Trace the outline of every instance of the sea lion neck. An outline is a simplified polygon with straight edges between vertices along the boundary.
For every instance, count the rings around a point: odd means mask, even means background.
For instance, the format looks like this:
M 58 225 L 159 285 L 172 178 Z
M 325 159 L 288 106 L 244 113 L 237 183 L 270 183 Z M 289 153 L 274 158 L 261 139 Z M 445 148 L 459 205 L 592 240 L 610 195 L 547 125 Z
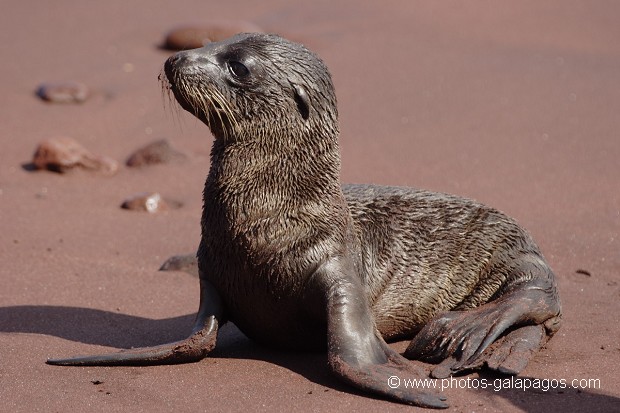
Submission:
M 285 252 L 307 242 L 316 233 L 331 233 L 334 228 L 340 228 L 344 234 L 350 216 L 340 184 L 340 161 L 337 140 L 330 141 L 328 145 L 313 148 L 302 145 L 289 144 L 273 148 L 273 141 L 241 141 L 233 142 L 216 139 L 212 147 L 211 166 L 204 188 L 202 224 L 203 240 L 218 239 L 217 246 L 224 240 L 230 240 L 226 245 L 248 260 L 248 265 L 260 268 L 273 258 L 273 254 L 286 256 Z
M 259 140 L 231 140 L 215 139 L 211 151 L 211 166 L 206 184 L 206 191 L 226 194 L 228 207 L 233 207 L 238 203 L 253 204 L 261 204 L 267 207 L 279 210 L 292 209 L 311 201 L 321 202 L 326 193 L 340 192 L 340 156 L 337 137 L 331 136 L 323 139 L 318 136 L 308 136 L 298 135 L 289 139 L 284 136 L 277 136 Z

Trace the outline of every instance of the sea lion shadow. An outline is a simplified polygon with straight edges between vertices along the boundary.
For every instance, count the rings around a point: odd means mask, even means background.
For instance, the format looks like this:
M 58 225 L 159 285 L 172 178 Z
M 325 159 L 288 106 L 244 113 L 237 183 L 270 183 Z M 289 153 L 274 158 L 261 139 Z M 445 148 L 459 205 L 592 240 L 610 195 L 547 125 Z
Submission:
M 509 376 L 489 371 L 481 371 L 478 378 L 494 384 L 483 389 L 479 388 L 475 392 L 483 392 L 492 398 L 502 398 L 508 401 L 520 411 L 531 413 L 542 412 L 590 411 L 603 412 L 620 412 L 620 398 L 609 394 L 605 394 L 605 382 L 599 381 L 598 386 L 593 382 L 590 389 L 572 387 L 571 382 L 574 378 L 565 377 L 548 379 L 523 376 Z M 524 391 L 522 383 L 529 383 L 529 388 Z M 567 387 L 562 387 L 562 379 Z
M 620 398 L 609 394 L 605 394 L 605 385 L 599 381 L 598 388 L 589 389 L 583 388 L 579 389 L 570 387 L 572 377 L 557 378 L 556 383 L 546 383 L 548 387 L 531 388 L 537 378 L 525 376 L 512 376 L 485 369 L 478 372 L 478 377 L 491 384 L 484 389 L 473 390 L 472 399 L 478 398 L 482 401 L 481 392 L 492 399 L 503 398 L 521 411 L 529 413 L 579 411 L 620 412 Z M 277 350 L 261 346 L 243 335 L 234 324 L 229 323 L 220 330 L 218 345 L 211 355 L 220 358 L 250 359 L 270 362 L 298 373 L 314 383 L 336 390 L 365 397 L 381 398 L 345 384 L 328 370 L 326 352 L 314 353 Z M 530 381 L 530 388 L 524 391 L 516 382 Z M 453 378 L 456 380 L 476 377 L 473 375 L 464 374 Z M 410 361 L 424 367 L 429 365 L 418 361 Z M 444 393 L 448 398 L 448 404 L 450 404 L 450 390 Z M 559 382 L 562 378 L 566 387 L 561 388 Z M 514 388 L 509 388 L 511 384 Z
M 21 306 L 0 307 L 0 332 L 11 333 L 20 333 L 41 334 L 59 337 L 68 340 L 88 344 L 120 348 L 127 348 L 143 346 L 150 346 L 183 338 L 182 329 L 190 331 L 193 320 L 193 315 L 181 316 L 158 320 L 89 308 L 61 306 L 35 305 L 23 305 Z
M 192 328 L 195 315 L 191 314 L 163 319 L 154 319 L 95 309 L 79 307 L 36 305 L 0 307 L 0 333 L 20 333 L 49 335 L 76 342 L 119 349 L 150 346 L 181 340 L 189 335 Z M 322 353 L 283 351 L 264 347 L 246 337 L 234 324 L 228 323 L 220 328 L 217 345 L 209 356 L 211 358 L 228 358 L 266 361 L 295 372 L 313 382 L 335 390 L 356 393 L 355 389 L 343 384 L 329 372 L 326 354 Z M 74 356 L 103 352 L 86 348 L 79 354 L 58 354 L 61 350 L 50 350 L 49 357 Z M 109 352 L 116 351 L 110 348 Z
M 111 347 L 119 349 L 155 345 L 182 339 L 187 336 L 193 325 L 194 315 L 190 314 L 158 320 L 90 308 L 40 305 L 0 307 L 0 333 L 21 333 L 50 335 L 72 341 L 94 345 Z M 315 353 L 277 350 L 262 346 L 249 339 L 231 322 L 220 328 L 217 346 L 208 357 L 215 358 L 258 360 L 274 364 L 299 374 L 312 382 L 333 390 L 368 396 L 361 391 L 346 385 L 336 378 L 328 369 L 326 353 L 322 352 Z M 484 389 L 472 390 L 479 394 L 483 393 L 492 398 L 503 398 L 524 412 L 590 410 L 594 407 L 596 411 L 620 411 L 620 398 L 601 393 L 606 389 L 595 390 L 567 388 L 544 391 L 531 389 L 527 390 L 503 388 L 499 390 L 492 385 Z M 491 383 L 495 380 L 506 380 L 509 376 L 482 371 L 479 376 Z M 67 356 L 71 354 L 58 354 L 51 349 L 49 357 Z M 85 354 L 93 353 L 88 349 L 84 349 Z M 526 377 L 518 377 L 522 379 L 535 379 Z M 450 397 L 450 389 L 445 394 Z
M 232 323 L 228 323 L 220 329 L 217 345 L 209 357 L 216 358 L 243 359 L 264 361 L 282 367 L 298 374 L 310 381 L 328 388 L 354 394 L 365 394 L 343 383 L 329 371 L 326 351 L 312 352 L 276 349 L 264 346 L 248 338 Z

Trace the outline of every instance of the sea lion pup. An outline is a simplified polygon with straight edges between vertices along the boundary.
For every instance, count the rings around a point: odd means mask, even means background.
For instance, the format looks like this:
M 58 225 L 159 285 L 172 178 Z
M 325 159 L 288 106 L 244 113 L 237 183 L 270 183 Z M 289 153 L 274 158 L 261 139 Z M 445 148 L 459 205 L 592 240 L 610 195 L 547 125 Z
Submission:
M 47 361 L 59 365 L 134 365 L 191 362 L 206 357 L 215 345 L 218 327 L 230 319 L 250 338 L 269 345 L 298 349 L 327 348 L 329 365 L 335 374 L 352 385 L 396 401 L 427 407 L 447 407 L 442 396 L 397 386 L 387 379 L 421 377 L 422 373 L 383 341 L 414 337 L 403 356 L 441 364 L 432 371 L 435 378 L 482 366 L 513 374 L 524 368 L 529 358 L 560 326 L 560 304 L 552 271 L 527 233 L 510 218 L 493 209 L 459 197 L 405 188 L 341 184 L 336 97 L 329 72 L 322 61 L 304 47 L 274 35 L 241 34 L 227 40 L 173 55 L 165 64 L 165 84 L 182 107 L 204 122 L 214 134 L 210 170 L 205 183 L 201 241 L 197 255 L 200 278 L 201 299 L 195 326 L 189 339 L 156 347 L 128 350 L 116 354 Z

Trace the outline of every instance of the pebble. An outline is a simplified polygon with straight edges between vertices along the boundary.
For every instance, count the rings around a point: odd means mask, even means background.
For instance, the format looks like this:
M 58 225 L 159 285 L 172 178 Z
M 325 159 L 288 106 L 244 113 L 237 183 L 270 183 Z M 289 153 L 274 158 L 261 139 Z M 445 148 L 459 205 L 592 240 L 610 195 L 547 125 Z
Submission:
M 136 211 L 145 211 L 151 213 L 166 211 L 179 208 L 183 205 L 180 202 L 163 198 L 160 193 L 154 192 L 146 192 L 133 195 L 122 203 L 121 208 Z
M 186 159 L 186 155 L 174 149 L 166 139 L 162 139 L 151 143 L 139 149 L 129 156 L 126 162 L 127 166 L 132 167 L 141 167 L 155 164 L 168 163 L 173 161 L 178 162 L 182 161 Z
M 190 254 L 188 255 L 179 255 L 171 257 L 167 261 L 163 263 L 159 270 L 162 271 L 183 271 L 197 277 L 199 276 L 199 273 L 197 265 L 196 254 Z
M 49 83 L 44 83 L 39 86 L 36 92 L 37 96 L 38 96 L 45 101 L 53 103 L 82 103 L 89 97 L 90 93 L 86 85 L 82 83 L 70 81 L 71 82 Z
M 109 157 L 93 154 L 72 138 L 64 137 L 45 139 L 38 146 L 33 157 L 32 166 L 36 169 L 46 169 L 51 171 L 63 173 L 75 168 L 80 168 L 100 172 L 110 176 L 119 170 L 119 163 Z
M 199 48 L 210 42 L 215 42 L 223 40 L 238 33 L 249 32 L 264 32 L 261 28 L 250 22 L 238 21 L 222 22 L 207 24 L 203 26 L 184 26 L 171 30 L 166 36 L 162 48 L 175 51 Z

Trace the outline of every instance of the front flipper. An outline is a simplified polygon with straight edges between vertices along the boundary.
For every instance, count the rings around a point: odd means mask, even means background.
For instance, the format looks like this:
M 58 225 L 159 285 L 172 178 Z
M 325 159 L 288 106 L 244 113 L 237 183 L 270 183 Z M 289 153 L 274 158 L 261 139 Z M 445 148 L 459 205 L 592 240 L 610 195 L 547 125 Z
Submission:
M 445 397 L 399 386 L 401 379 L 422 379 L 426 375 L 419 371 L 408 361 L 390 348 L 380 336 L 377 330 L 363 289 L 353 267 L 348 260 L 343 258 L 333 260 L 325 264 L 315 274 L 327 293 L 328 339 L 328 356 L 329 364 L 334 373 L 353 386 L 402 403 L 423 407 L 446 408 Z
M 199 361 L 208 355 L 211 350 L 215 347 L 219 323 L 223 315 L 223 307 L 219 296 L 211 284 L 207 281 L 201 280 L 200 285 L 200 306 L 192 333 L 189 337 L 183 340 L 157 346 L 124 350 L 117 353 L 62 359 L 48 359 L 46 364 L 70 366 L 154 365 L 187 363 Z

